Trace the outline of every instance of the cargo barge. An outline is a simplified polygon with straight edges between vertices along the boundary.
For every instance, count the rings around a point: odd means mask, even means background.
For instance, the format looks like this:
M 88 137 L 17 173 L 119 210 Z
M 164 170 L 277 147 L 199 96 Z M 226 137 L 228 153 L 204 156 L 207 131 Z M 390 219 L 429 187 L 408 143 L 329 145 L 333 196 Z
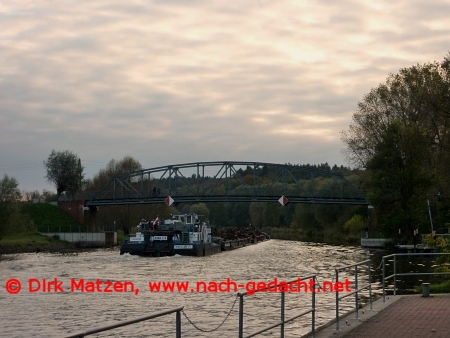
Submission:
M 132 255 L 149 256 L 157 257 L 164 256 L 182 255 L 191 256 L 207 256 L 253 244 L 266 240 L 267 236 L 263 233 L 253 234 L 244 238 L 230 239 L 219 237 L 213 237 L 212 228 L 208 223 L 204 222 L 201 223 L 197 214 L 179 214 L 174 216 L 169 220 L 165 220 L 161 222 L 158 218 L 151 222 L 144 220 L 138 225 L 136 234 L 130 236 L 123 241 L 120 248 L 120 255 L 127 253 Z

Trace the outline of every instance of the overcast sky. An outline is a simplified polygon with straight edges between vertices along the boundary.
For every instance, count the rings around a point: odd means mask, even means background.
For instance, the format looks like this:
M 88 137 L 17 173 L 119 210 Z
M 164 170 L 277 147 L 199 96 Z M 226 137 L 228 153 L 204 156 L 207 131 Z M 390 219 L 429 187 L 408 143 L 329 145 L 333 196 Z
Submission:
M 450 0 L 377 0 L 290 0 L 220 0 L 92 1 L 0 0 L 0 176 L 7 174 L 17 179 L 21 190 L 57 190 L 46 181 L 43 163 L 52 150 L 71 150 L 81 158 L 87 178 L 91 178 L 112 159 L 119 160 L 128 155 L 138 160 L 144 168 L 188 162 L 231 160 L 305 164 L 347 164 L 341 153 L 340 131 L 347 129 L 357 104 L 365 94 L 402 68 L 434 61 L 442 61 L 450 48 Z

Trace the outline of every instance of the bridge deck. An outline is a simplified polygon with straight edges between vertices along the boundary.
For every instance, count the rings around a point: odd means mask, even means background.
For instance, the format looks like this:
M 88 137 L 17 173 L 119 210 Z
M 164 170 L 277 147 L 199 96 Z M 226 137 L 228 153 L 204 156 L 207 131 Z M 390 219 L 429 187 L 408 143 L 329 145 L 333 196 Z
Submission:
M 149 204 L 164 203 L 166 198 L 170 197 L 176 203 L 225 202 L 276 202 L 287 197 L 287 201 L 293 203 L 353 204 L 360 205 L 369 205 L 365 197 L 355 186 L 340 173 L 329 170 L 316 169 L 305 166 L 251 162 L 203 162 L 172 165 L 141 170 L 113 177 L 87 201 L 86 206 L 114 205 L 127 204 Z

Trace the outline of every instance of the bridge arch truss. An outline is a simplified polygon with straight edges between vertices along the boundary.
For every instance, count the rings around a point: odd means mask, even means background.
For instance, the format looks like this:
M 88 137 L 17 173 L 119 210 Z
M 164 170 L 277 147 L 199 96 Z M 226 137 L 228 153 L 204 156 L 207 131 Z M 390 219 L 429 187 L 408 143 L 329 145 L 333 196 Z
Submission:
M 256 162 L 218 161 L 216 162 L 201 162 L 169 165 L 136 171 L 121 175 L 112 178 L 86 202 L 86 206 L 137 204 L 149 204 L 164 203 L 168 195 L 177 203 L 224 202 L 277 202 L 283 195 L 292 203 L 347 204 L 365 205 L 369 204 L 363 194 L 348 180 L 342 174 L 305 166 Z

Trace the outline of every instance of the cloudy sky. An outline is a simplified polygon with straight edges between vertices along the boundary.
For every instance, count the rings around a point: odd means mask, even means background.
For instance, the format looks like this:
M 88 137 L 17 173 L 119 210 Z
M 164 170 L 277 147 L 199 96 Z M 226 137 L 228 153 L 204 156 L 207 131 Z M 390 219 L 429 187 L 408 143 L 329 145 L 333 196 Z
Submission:
M 443 60 L 450 48 L 450 0 L 338 0 L 219 0 L 160 0 L 94 1 L 0 0 L 0 176 L 7 174 L 17 179 L 21 190 L 56 189 L 45 180 L 44 161 L 52 150 L 71 150 L 81 158 L 89 179 L 111 160 L 133 155 L 145 168 L 186 162 L 231 160 L 305 164 L 312 163 L 347 164 L 341 153 L 340 131 L 347 129 L 358 101 L 372 88 L 385 81 L 388 74 L 415 64 Z

